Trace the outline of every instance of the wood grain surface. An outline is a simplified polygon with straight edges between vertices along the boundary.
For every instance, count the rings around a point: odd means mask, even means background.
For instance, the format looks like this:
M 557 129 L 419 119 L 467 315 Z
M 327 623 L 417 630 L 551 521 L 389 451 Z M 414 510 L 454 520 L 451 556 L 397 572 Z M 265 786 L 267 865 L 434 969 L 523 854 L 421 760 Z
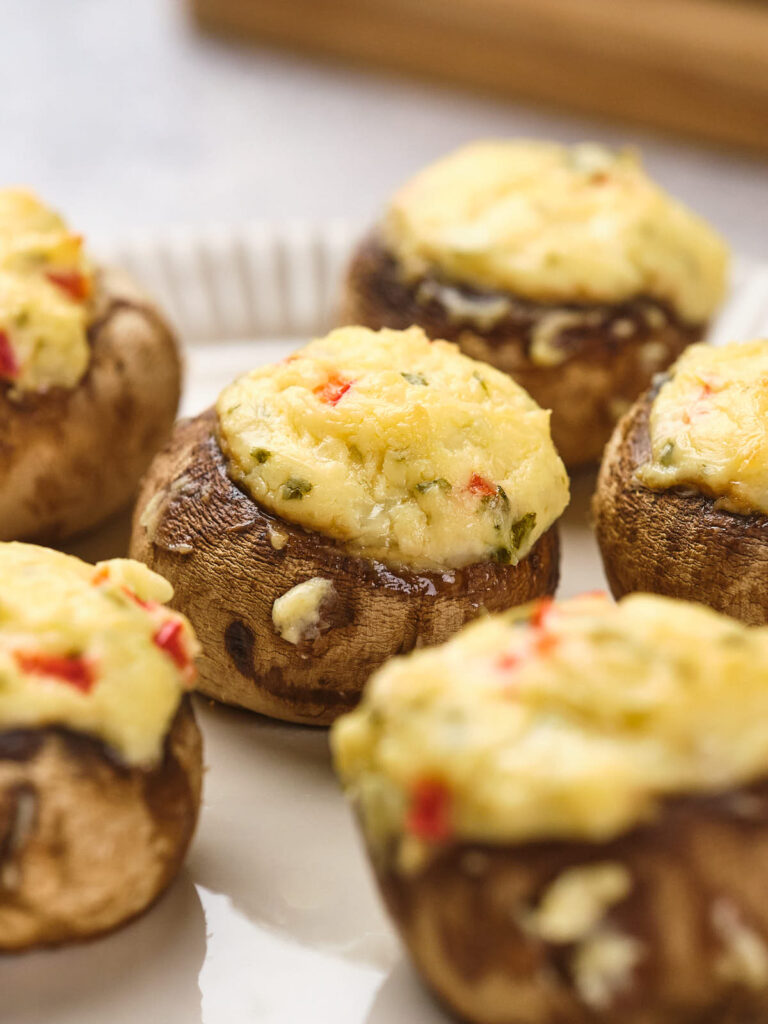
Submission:
M 189 0 L 198 23 L 210 30 L 336 56 L 362 64 L 388 67 L 493 91 L 654 125 L 663 129 L 768 151 L 768 4 L 749 0 L 472 0 Z

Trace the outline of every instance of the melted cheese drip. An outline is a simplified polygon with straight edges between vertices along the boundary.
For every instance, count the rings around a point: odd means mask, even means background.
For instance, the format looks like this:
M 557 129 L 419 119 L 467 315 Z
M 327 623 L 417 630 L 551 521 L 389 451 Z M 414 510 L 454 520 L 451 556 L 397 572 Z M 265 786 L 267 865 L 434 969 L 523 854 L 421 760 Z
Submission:
M 344 328 L 313 342 L 282 363 L 257 369 L 225 389 L 218 402 L 220 441 L 232 476 L 261 504 L 285 519 L 345 542 L 352 550 L 388 563 L 419 568 L 448 568 L 492 558 L 511 563 L 523 558 L 564 509 L 568 500 L 568 478 L 550 439 L 549 416 L 509 376 L 460 354 L 457 347 L 446 342 L 430 342 L 420 329 L 375 332 L 362 328 Z
M 768 339 L 714 348 L 703 344 L 691 346 L 673 367 L 671 379 L 662 386 L 652 406 L 650 418 L 651 460 L 636 473 L 640 482 L 653 490 L 684 486 L 716 498 L 718 507 L 741 513 L 759 512 L 768 513 Z
M 289 643 L 296 644 L 317 638 L 322 631 L 323 621 L 322 617 L 323 605 L 334 595 L 334 586 L 332 581 L 321 577 L 315 577 L 293 587 L 274 601 L 272 611 L 273 624 L 277 633 Z
M 552 303 L 614 303 L 643 295 L 670 303 L 682 319 L 696 324 L 709 318 L 724 296 L 727 261 L 726 245 L 704 221 L 662 191 L 645 174 L 635 154 L 625 151 L 615 153 L 591 143 L 569 147 L 533 141 L 489 141 L 470 144 L 422 171 L 395 196 L 383 223 L 384 240 L 409 276 L 417 277 L 435 268 L 451 279 L 484 288 L 499 289 L 537 301 Z
M 0 545 L 0 730 L 57 725 L 104 740 L 129 764 L 152 765 L 162 754 L 164 740 L 191 676 L 154 639 L 162 627 L 178 622 L 182 644 L 191 661 L 198 647 L 186 618 L 161 606 L 173 593 L 169 583 L 139 563 L 117 559 L 94 566 L 58 552 L 26 544 L 8 543 Z M 88 693 L 56 673 L 56 659 L 79 659 L 88 666 L 94 682 Z M 45 664 L 49 658 L 55 667 L 48 673 L 28 663 Z
M 91 271 L 82 251 L 82 239 L 68 230 L 63 220 L 29 192 L 13 189 L 0 190 L 0 381 L 9 381 L 17 391 L 43 391 L 53 387 L 75 387 L 86 371 L 90 357 L 87 335 L 87 294 L 91 286 Z
M 370 680 L 359 708 L 341 719 L 331 733 L 336 766 L 350 795 L 360 806 L 369 836 L 383 844 L 393 837 L 409 842 L 420 838 L 409 833 L 414 796 L 427 780 L 438 781 L 445 796 L 440 830 L 462 838 L 494 842 L 529 841 L 548 838 L 606 840 L 654 816 L 665 795 L 723 790 L 765 776 L 768 766 L 768 628 L 750 628 L 704 607 L 649 595 L 632 595 L 615 604 L 600 596 L 587 596 L 550 606 L 537 626 L 523 621 L 521 611 L 488 618 L 466 628 L 445 645 L 392 660 Z

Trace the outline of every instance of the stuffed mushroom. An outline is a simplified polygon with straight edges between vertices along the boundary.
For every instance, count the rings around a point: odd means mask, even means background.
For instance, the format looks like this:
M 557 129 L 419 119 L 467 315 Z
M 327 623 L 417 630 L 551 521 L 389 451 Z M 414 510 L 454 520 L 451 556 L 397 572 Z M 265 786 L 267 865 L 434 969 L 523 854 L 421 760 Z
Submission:
M 163 606 L 172 593 L 169 584 L 139 564 L 117 559 L 92 566 L 70 556 L 26 544 L 0 543 L 0 951 L 14 951 L 88 938 L 113 929 L 145 910 L 164 890 L 178 871 L 195 827 L 200 802 L 201 742 L 187 692 L 195 677 L 196 639 L 186 619 Z
M 131 552 L 174 583 L 175 605 L 189 616 L 203 644 L 199 688 L 217 699 L 288 720 L 325 724 L 356 702 L 367 676 L 392 654 L 444 640 L 470 618 L 554 592 L 558 576 L 558 541 L 555 523 L 568 501 L 568 479 L 549 435 L 549 417 L 508 377 L 459 353 L 453 344 L 429 341 L 419 328 L 403 332 L 346 328 L 316 340 L 281 363 L 257 369 L 225 389 L 213 410 L 180 425 L 144 480 L 135 517 Z
M 337 722 L 331 735 L 337 768 L 357 812 L 384 900 L 417 967 L 437 995 L 462 1018 L 478 1024 L 708 1024 L 712 1021 L 756 1021 L 768 1018 L 768 902 L 768 629 L 751 628 L 703 607 L 649 595 L 632 595 L 613 605 L 605 596 L 589 595 L 556 605 L 548 602 L 471 624 L 444 646 L 393 660 L 371 679 L 359 708 Z
M 93 266 L 84 254 L 81 238 L 70 231 L 60 217 L 26 191 L 0 189 L 0 478 L 0 540 L 23 539 L 59 540 L 92 527 L 128 503 L 153 454 L 166 439 L 176 414 L 180 385 L 180 365 L 175 340 L 157 309 L 120 273 Z
M 701 338 L 725 291 L 726 247 L 710 227 L 648 179 L 634 152 L 613 152 L 591 143 L 567 147 L 544 142 L 500 141 L 472 143 L 422 171 L 395 195 L 381 223 L 362 241 L 350 265 L 342 308 L 344 322 L 401 328 L 418 323 L 433 337 L 457 341 L 465 352 L 510 373 L 542 407 L 553 409 L 552 434 L 567 467 L 597 462 L 618 418 L 658 372 L 668 366 L 688 344 Z
M 615 596 L 639 589 L 699 601 L 756 625 L 768 622 L 768 601 L 765 584 L 768 562 L 768 340 L 714 347 L 698 345 L 686 351 L 666 379 L 643 396 L 618 426 L 606 452 L 594 501 L 594 519 L 607 577 Z

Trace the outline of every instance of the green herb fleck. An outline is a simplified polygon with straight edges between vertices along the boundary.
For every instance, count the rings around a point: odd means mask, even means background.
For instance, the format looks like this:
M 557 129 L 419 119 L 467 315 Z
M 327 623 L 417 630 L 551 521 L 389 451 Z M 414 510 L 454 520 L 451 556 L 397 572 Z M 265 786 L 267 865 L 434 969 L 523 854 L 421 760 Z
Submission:
M 404 372 L 400 374 L 407 382 L 413 385 L 428 386 L 428 382 L 425 376 L 421 373 L 418 372 L 414 373 Z
M 536 514 L 532 512 L 526 514 L 519 519 L 511 526 L 510 533 L 510 539 L 515 549 L 519 550 L 523 545 L 534 528 L 536 523 Z
M 492 560 L 500 564 L 509 564 L 511 561 L 511 552 L 509 548 L 504 546 L 499 546 L 492 551 L 491 556 Z
M 420 482 L 415 487 L 416 491 L 420 493 L 427 493 L 436 487 L 445 492 L 451 491 L 451 484 L 444 478 L 438 478 L 433 480 Z
M 672 464 L 675 446 L 675 444 L 671 440 L 666 442 L 661 451 L 659 458 L 661 465 L 668 466 Z
M 264 448 L 252 448 L 250 452 L 251 457 L 259 464 L 265 463 L 271 456 L 272 452 Z
M 304 479 L 295 477 L 289 477 L 282 486 L 282 497 L 286 500 L 300 500 L 312 490 L 312 484 Z
M 494 510 L 500 510 L 505 513 L 508 513 L 510 509 L 510 503 L 507 495 L 504 489 L 499 485 L 494 495 L 484 495 L 481 499 L 481 507 L 490 508 Z
M 488 386 L 486 382 L 480 374 L 476 370 L 473 374 L 473 378 L 477 381 L 482 389 L 486 394 L 490 394 Z

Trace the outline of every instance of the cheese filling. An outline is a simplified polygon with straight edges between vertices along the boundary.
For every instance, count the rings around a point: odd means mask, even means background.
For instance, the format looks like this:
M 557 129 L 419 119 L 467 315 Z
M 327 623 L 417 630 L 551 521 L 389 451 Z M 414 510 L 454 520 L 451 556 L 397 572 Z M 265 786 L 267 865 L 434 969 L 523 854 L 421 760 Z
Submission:
M 667 795 L 724 790 L 750 782 L 768 773 L 768 628 L 750 628 L 701 606 L 648 595 L 632 595 L 615 604 L 598 594 L 555 604 L 545 603 L 471 624 L 445 645 L 395 659 L 372 676 L 359 708 L 340 719 L 331 732 L 336 766 L 347 790 L 360 809 L 371 843 L 384 849 L 392 840 L 408 845 L 412 864 L 414 842 L 426 848 L 453 838 L 502 843 L 557 839 L 607 840 L 654 816 Z
M 721 239 L 706 223 L 650 181 L 634 152 L 613 152 L 592 143 L 568 147 L 539 141 L 485 141 L 468 145 L 422 171 L 395 196 L 381 225 L 385 245 L 395 256 L 408 277 L 416 278 L 436 269 L 447 278 L 481 288 L 506 291 L 531 300 L 552 303 L 615 303 L 642 295 L 668 303 L 683 320 L 696 324 L 707 320 L 724 297 L 728 250 Z
M 298 644 L 304 641 L 316 639 L 323 630 L 323 606 L 334 596 L 334 586 L 332 581 L 321 577 L 314 577 L 293 587 L 274 601 L 272 611 L 273 624 L 277 633 L 290 644 Z
M 353 551 L 391 564 L 431 570 L 490 560 L 513 564 L 522 559 L 562 512 L 568 501 L 568 478 L 550 439 L 549 412 L 541 410 L 522 388 L 501 372 L 467 357 L 446 341 L 430 342 L 420 329 L 376 332 L 354 327 L 337 330 L 305 347 L 280 364 L 260 368 L 239 379 L 222 393 L 217 404 L 220 445 L 228 459 L 230 475 L 264 506 L 285 519 L 343 542 Z
M 61 218 L 46 207 L 33 194 L 20 190 L 0 189 L 0 383 L 10 384 L 15 392 L 44 391 L 53 387 L 71 388 L 77 384 L 86 372 L 90 357 L 87 335 L 88 301 L 92 286 L 92 273 L 82 251 L 82 239 L 70 232 Z
M 152 765 L 162 756 L 164 741 L 183 694 L 195 678 L 194 661 L 198 648 L 191 626 L 183 616 L 162 606 L 173 596 L 170 584 L 138 562 L 116 559 L 93 566 L 58 552 L 26 544 L 0 543 L 0 730 L 60 726 L 101 739 L 129 764 Z
M 717 499 L 718 507 L 740 513 L 768 513 L 768 339 L 715 347 L 700 344 L 690 347 L 672 368 L 671 377 L 661 388 L 652 406 L 650 418 L 651 459 L 636 473 L 640 483 L 652 489 L 687 487 Z

